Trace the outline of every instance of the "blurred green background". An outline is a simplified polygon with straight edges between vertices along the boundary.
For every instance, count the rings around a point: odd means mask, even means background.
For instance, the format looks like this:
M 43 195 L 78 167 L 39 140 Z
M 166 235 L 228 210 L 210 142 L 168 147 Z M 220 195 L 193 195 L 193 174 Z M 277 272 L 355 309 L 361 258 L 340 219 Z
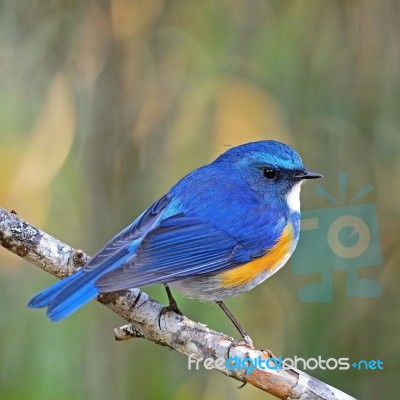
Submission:
M 338 172 L 349 173 L 348 191 L 353 194 L 370 181 L 374 188 L 361 202 L 376 203 L 383 257 L 382 265 L 362 271 L 363 276 L 378 281 L 383 291 L 380 298 L 347 298 L 345 272 L 334 274 L 334 297 L 331 303 L 300 303 L 297 290 L 307 282 L 318 281 L 318 276 L 294 276 L 290 263 L 266 283 L 248 294 L 226 301 L 259 347 L 267 347 L 286 357 L 343 357 L 384 360 L 384 371 L 311 371 L 312 375 L 361 399 L 400 399 L 397 379 L 400 372 L 398 269 L 399 261 L 400 133 L 400 44 L 399 3 L 395 1 L 271 1 L 267 0 L 190 2 L 182 0 L 23 1 L 1 0 L 0 5 L 0 207 L 16 210 L 20 216 L 69 244 L 92 254 L 186 173 L 209 161 L 232 145 L 268 138 L 284 141 L 296 148 L 309 168 L 324 173 L 323 187 L 338 198 Z M 143 340 L 114 343 L 112 328 L 125 322 L 95 302 L 61 323 L 52 325 L 42 313 L 26 309 L 28 298 L 56 280 L 0 248 L 0 399 L 189 399 L 264 399 L 273 397 L 249 386 L 237 390 L 238 383 L 214 371 L 188 371 L 186 357 Z M 187 316 L 232 335 L 237 335 L 228 320 L 216 306 L 176 297 Z M 309 210 L 332 206 L 315 193 L 316 182 L 303 186 L 302 207 Z M 158 287 L 147 291 L 164 303 L 166 294 Z

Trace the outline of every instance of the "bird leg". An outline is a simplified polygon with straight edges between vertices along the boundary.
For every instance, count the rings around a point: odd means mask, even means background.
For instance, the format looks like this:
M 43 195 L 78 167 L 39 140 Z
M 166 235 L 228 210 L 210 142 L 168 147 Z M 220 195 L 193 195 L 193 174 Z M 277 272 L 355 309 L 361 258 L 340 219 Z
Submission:
M 165 306 L 165 311 L 173 311 L 178 314 L 182 316 L 183 314 L 179 308 L 176 301 L 173 297 L 169 287 L 167 284 L 164 284 L 165 289 L 168 297 L 169 304 L 166 308 Z
M 243 341 L 238 341 L 238 345 L 242 344 L 241 342 L 253 349 L 254 349 L 253 343 L 251 338 L 250 337 L 242 327 L 238 321 L 222 301 L 215 301 L 228 317 L 237 329 L 241 335 L 243 339 Z

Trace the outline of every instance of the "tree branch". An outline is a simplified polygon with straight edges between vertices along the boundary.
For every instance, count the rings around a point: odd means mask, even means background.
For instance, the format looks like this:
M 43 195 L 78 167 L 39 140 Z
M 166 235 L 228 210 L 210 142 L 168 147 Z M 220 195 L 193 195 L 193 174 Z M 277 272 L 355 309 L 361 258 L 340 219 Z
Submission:
M 250 349 L 244 346 L 236 345 L 232 338 L 224 334 L 212 330 L 201 324 L 172 312 L 164 312 L 164 307 L 138 288 L 127 291 L 103 294 L 98 297 L 98 301 L 131 323 L 115 329 L 115 340 L 124 340 L 130 338 L 145 338 L 160 345 L 167 346 L 195 360 L 216 359 L 221 358 L 225 359 L 236 356 L 241 359 L 248 357 L 252 359 L 259 357 L 266 361 L 270 356 L 268 351 Z M 15 213 L 0 208 L 0 245 L 42 269 L 59 278 L 68 276 L 84 265 L 91 258 L 82 251 L 74 249 L 19 218 Z M 224 374 L 239 381 L 250 384 L 272 394 L 281 399 L 300 399 L 349 400 L 354 398 L 296 369 L 256 369 L 250 374 L 238 369 L 228 370 L 224 365 L 217 368 Z

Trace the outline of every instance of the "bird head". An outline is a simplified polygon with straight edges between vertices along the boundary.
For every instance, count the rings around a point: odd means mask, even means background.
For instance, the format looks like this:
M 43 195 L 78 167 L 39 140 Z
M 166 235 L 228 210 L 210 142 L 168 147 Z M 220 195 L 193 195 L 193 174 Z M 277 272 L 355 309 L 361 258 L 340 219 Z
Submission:
M 284 200 L 291 211 L 300 212 L 300 188 L 304 180 L 322 178 L 321 174 L 315 173 L 306 169 L 300 157 L 296 151 L 289 146 L 280 142 L 269 140 L 264 141 L 253 142 L 234 147 L 224 153 L 216 159 L 215 163 L 225 163 L 226 167 L 234 169 L 235 175 L 240 177 L 245 181 L 247 186 L 265 199 L 265 201 L 275 201 Z

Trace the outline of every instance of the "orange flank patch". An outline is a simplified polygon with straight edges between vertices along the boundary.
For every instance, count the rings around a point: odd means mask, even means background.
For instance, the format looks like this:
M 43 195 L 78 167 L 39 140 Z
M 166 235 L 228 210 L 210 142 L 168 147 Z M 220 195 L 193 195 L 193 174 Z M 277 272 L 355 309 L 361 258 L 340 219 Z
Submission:
M 272 274 L 275 267 L 276 269 L 290 251 L 292 244 L 294 234 L 291 224 L 288 224 L 284 229 L 281 236 L 277 242 L 266 254 L 240 266 L 227 271 L 220 275 L 222 287 L 231 287 L 246 284 L 255 278 L 259 274 L 266 270 L 270 270 Z

